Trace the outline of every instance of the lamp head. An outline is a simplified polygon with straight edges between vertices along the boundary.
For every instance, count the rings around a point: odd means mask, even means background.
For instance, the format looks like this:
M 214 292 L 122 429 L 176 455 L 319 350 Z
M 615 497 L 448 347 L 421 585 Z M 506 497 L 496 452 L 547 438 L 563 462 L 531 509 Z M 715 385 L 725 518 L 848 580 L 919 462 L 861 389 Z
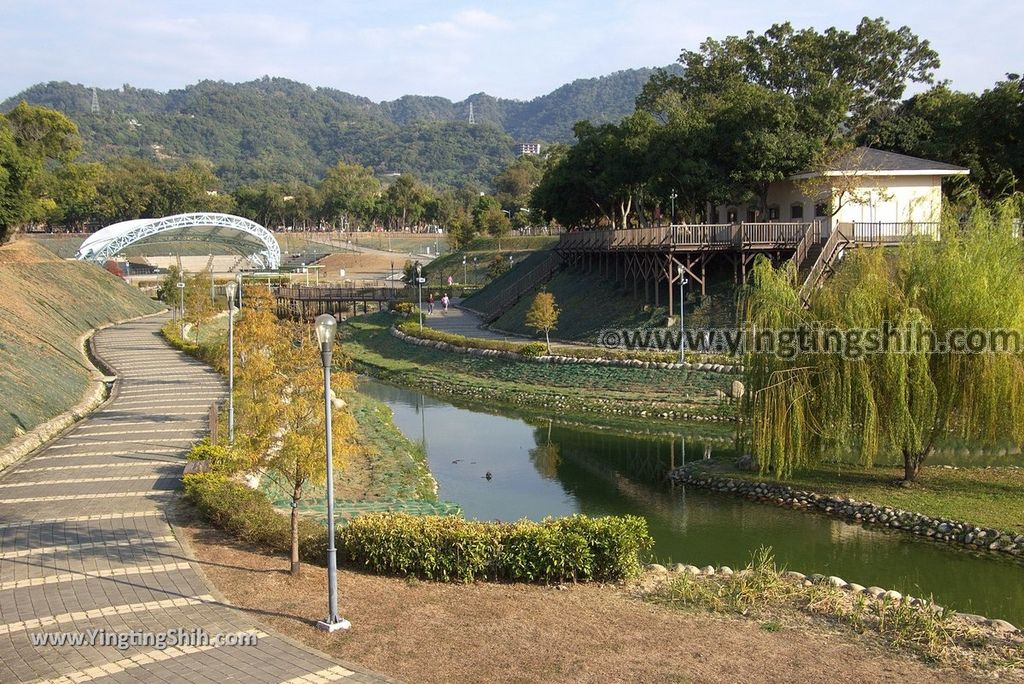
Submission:
M 316 317 L 315 322 L 316 335 L 322 351 L 330 352 L 333 346 L 337 329 L 337 321 L 332 314 L 323 314 Z
M 225 286 L 226 296 L 229 301 L 233 301 L 235 297 L 237 290 L 237 284 L 233 281 L 229 281 Z

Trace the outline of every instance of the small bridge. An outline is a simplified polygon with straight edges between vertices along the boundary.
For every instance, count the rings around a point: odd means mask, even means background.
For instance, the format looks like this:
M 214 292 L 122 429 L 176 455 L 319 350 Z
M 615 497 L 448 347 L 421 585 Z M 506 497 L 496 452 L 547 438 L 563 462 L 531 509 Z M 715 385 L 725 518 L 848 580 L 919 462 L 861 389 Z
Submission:
M 298 286 L 280 286 L 272 289 L 276 300 L 278 316 L 308 320 L 325 313 L 340 315 L 355 315 L 371 311 L 371 305 L 376 305 L 376 310 L 383 310 L 392 303 L 404 298 L 404 290 L 395 288 L 365 288 L 326 286 Z

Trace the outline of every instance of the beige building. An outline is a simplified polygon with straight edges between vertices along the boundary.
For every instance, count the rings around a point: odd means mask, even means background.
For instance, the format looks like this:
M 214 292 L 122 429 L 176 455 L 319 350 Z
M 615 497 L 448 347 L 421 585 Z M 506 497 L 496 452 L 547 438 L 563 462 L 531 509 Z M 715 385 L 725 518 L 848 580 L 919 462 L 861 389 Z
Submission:
M 822 220 L 825 236 L 837 223 L 866 224 L 916 224 L 927 230 L 937 226 L 940 219 L 942 201 L 941 186 L 944 177 L 958 175 L 967 175 L 970 170 L 949 164 L 859 146 L 841 156 L 825 170 L 802 173 L 772 184 L 768 190 L 766 215 L 755 205 L 747 204 L 718 206 L 710 221 L 719 223 L 776 221 L 781 222 L 805 222 L 815 219 Z

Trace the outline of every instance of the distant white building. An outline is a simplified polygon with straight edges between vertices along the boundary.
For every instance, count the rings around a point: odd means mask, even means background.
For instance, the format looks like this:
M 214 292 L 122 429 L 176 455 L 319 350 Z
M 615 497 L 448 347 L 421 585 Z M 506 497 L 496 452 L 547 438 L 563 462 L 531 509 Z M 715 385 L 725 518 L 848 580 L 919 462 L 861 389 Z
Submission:
M 720 205 L 714 209 L 709 223 L 720 223 L 780 221 L 806 222 L 815 219 L 823 220 L 826 235 L 832 226 L 841 223 L 893 223 L 936 224 L 940 221 L 942 201 L 941 184 L 946 176 L 968 175 L 968 169 L 945 163 L 864 147 L 858 147 L 842 155 L 824 169 L 802 173 L 771 184 L 768 189 L 766 214 L 755 204 Z
M 522 143 L 517 146 L 517 156 L 532 155 L 539 155 L 541 151 L 541 145 L 538 143 Z

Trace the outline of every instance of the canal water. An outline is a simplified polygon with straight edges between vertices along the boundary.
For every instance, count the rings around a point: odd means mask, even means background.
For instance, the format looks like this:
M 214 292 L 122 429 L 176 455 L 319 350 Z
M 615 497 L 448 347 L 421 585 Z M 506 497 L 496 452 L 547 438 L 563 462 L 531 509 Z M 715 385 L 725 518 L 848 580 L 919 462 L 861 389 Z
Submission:
M 1024 623 L 1024 565 L 1009 559 L 968 552 L 900 533 L 871 530 L 820 515 L 790 510 L 667 483 L 664 477 L 673 466 L 733 449 L 729 438 L 635 434 L 564 424 L 538 416 L 525 418 L 465 408 L 412 391 L 364 379 L 359 390 L 389 405 L 400 430 L 411 440 L 425 444 L 430 468 L 439 484 L 439 497 L 459 504 L 467 518 L 504 521 L 581 513 L 591 515 L 632 514 L 644 517 L 655 540 L 654 558 L 659 561 L 743 567 L 757 548 L 770 545 L 779 565 L 802 572 L 841 576 L 849 582 L 895 589 L 910 596 L 929 597 L 958 610 Z

